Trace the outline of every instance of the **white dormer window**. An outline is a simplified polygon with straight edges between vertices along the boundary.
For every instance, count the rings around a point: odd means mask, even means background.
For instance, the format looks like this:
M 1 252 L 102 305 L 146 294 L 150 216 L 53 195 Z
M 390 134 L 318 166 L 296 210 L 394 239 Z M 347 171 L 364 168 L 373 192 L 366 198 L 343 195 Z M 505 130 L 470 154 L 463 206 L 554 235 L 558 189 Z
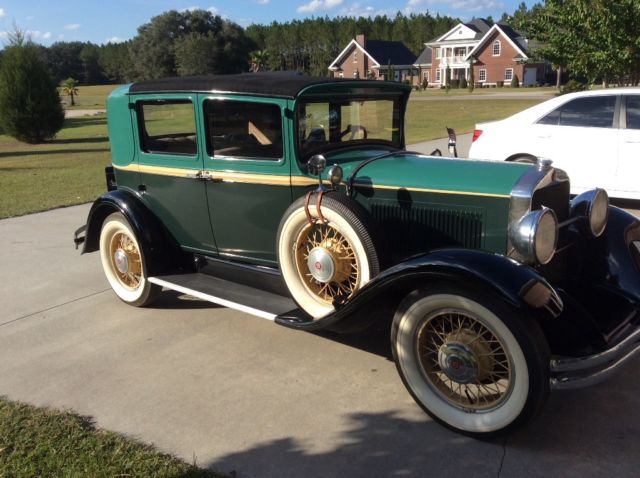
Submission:
M 353 57 L 353 63 L 357 63 L 358 59 L 358 55 L 356 54 L 358 54 L 357 49 L 355 52 L 354 50 Z
M 442 49 L 440 48 L 436 48 L 436 59 L 441 59 L 441 55 Z
M 493 56 L 500 56 L 501 52 L 501 44 L 500 40 L 495 40 L 493 44 Z

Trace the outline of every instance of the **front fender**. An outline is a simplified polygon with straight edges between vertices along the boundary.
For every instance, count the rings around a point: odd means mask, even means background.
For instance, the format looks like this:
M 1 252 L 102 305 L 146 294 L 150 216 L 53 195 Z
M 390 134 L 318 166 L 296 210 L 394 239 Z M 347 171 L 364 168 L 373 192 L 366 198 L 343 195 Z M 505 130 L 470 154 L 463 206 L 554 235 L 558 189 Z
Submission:
M 366 305 L 395 289 L 399 288 L 407 293 L 431 281 L 453 281 L 490 290 L 516 309 L 527 310 L 538 309 L 545 314 L 555 317 L 562 312 L 562 301 L 551 285 L 532 268 L 500 255 L 465 249 L 445 249 L 414 257 L 385 270 L 368 283 L 350 300 L 337 308 L 335 312 L 322 318 L 314 320 L 289 317 L 277 317 L 276 322 L 287 326 L 309 330 L 318 330 L 326 328 L 340 329 L 339 323 Z
M 120 212 L 128 221 L 142 249 L 144 265 L 147 274 L 152 275 L 165 270 L 168 262 L 181 257 L 182 253 L 174 240 L 154 214 L 146 207 L 138 195 L 130 191 L 122 189 L 118 189 L 106 193 L 94 201 L 87 218 L 85 237 L 82 254 L 97 251 L 99 247 L 100 233 L 102 225 L 107 216 L 115 212 Z

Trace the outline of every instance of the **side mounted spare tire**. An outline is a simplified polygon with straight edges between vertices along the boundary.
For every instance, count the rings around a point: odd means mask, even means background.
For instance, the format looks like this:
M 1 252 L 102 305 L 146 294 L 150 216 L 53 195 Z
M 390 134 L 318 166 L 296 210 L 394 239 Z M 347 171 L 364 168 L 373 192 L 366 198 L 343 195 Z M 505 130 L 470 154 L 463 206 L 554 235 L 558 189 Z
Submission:
M 381 240 L 377 225 L 363 206 L 346 195 L 336 192 L 326 192 L 322 197 L 319 216 L 317 205 L 318 193 L 312 194 L 305 212 L 306 197 L 299 198 L 287 210 L 281 220 L 277 236 L 278 259 L 284 280 L 293 298 L 303 310 L 316 319 L 327 315 L 335 310 L 335 304 L 349 299 L 370 280 L 380 272 L 381 252 Z

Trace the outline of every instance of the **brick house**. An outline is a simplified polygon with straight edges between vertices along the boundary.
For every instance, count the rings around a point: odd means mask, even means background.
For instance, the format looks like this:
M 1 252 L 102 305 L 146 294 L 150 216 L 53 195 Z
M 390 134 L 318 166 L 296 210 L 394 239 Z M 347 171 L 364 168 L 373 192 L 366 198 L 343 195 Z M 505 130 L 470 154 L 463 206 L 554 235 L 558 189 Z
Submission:
M 464 76 L 468 81 L 470 77 L 471 59 L 473 58 L 474 77 L 477 85 L 495 85 L 502 83 L 506 86 L 510 86 L 512 77 L 517 75 L 521 85 L 527 86 L 544 83 L 548 66 L 544 63 L 533 63 L 528 55 L 529 49 L 528 41 L 506 24 L 491 24 L 483 19 L 476 19 L 468 23 L 461 23 L 437 39 L 426 43 L 423 51 L 415 65 L 418 69 L 421 80 L 428 76 L 429 86 L 444 86 L 446 82 L 446 70 L 449 66 L 452 80 L 458 80 Z M 429 57 L 430 63 L 425 61 Z
M 329 66 L 329 70 L 333 73 L 333 77 L 387 79 L 394 81 L 403 81 L 411 78 L 414 63 L 416 59 L 415 55 L 401 42 L 396 41 L 368 40 L 361 34 L 351 41 Z M 389 64 L 395 71 L 394 78 L 387 78 Z

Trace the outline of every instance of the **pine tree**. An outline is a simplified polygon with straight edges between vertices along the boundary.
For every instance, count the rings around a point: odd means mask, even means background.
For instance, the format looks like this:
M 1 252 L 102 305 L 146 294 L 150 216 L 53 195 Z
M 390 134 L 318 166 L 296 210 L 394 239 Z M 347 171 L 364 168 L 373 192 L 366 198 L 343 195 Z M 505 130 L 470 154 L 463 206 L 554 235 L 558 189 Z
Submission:
M 5 133 L 21 141 L 29 143 L 39 143 L 52 138 L 62 128 L 64 121 L 64 113 L 57 88 L 38 52 L 37 47 L 19 31 L 10 36 L 10 43 L 3 53 L 0 71 L 0 125 Z

